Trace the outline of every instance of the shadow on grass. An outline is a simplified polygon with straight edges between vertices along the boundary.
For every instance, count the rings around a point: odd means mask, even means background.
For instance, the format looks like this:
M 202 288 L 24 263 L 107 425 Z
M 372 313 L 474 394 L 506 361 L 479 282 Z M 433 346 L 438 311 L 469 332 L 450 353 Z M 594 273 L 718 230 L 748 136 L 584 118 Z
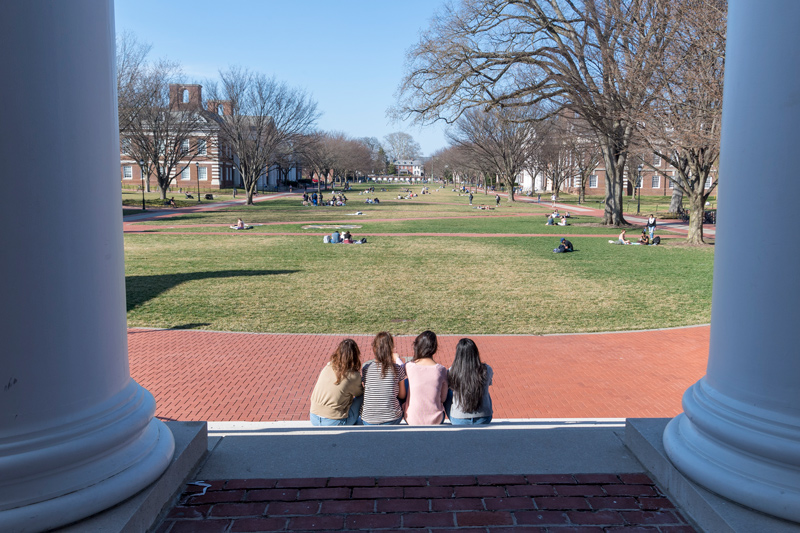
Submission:
M 176 274 L 136 276 L 126 276 L 126 289 L 127 311 L 130 311 L 176 286 L 189 281 L 218 278 L 245 277 L 292 274 L 300 270 L 223 270 L 221 271 L 211 271 Z

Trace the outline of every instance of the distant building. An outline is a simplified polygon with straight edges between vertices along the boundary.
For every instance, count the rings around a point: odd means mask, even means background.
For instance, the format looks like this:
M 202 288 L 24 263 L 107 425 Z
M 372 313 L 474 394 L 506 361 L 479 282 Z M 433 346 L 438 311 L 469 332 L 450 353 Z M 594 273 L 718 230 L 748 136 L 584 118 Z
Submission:
M 419 177 L 423 176 L 424 172 L 424 164 L 422 160 L 395 160 L 393 163 L 399 176 L 405 175 Z
M 202 86 L 194 84 L 171 84 L 169 90 L 170 106 L 177 110 L 196 109 L 202 119 L 201 126 L 184 141 L 185 151 L 195 156 L 192 160 L 180 161 L 172 181 L 171 188 L 199 189 L 223 189 L 243 186 L 243 181 L 235 165 L 237 155 L 220 140 L 218 116 L 230 116 L 233 112 L 230 101 L 208 101 L 204 110 L 202 106 Z M 278 184 L 298 180 L 301 175 L 300 164 L 292 163 L 288 169 L 275 162 L 258 180 L 258 189 L 276 188 Z M 128 153 L 129 141 L 123 132 L 120 137 L 121 147 L 121 180 L 123 185 L 139 186 L 142 182 L 142 173 L 138 163 Z M 147 190 L 157 190 L 158 186 L 155 174 L 143 178 Z

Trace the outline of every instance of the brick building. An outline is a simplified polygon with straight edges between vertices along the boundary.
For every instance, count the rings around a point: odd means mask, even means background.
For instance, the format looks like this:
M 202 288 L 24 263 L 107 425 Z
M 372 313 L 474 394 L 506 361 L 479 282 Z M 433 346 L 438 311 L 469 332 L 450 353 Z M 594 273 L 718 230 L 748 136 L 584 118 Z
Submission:
M 643 163 L 640 172 L 637 167 L 630 167 L 623 179 L 623 186 L 626 196 L 634 196 L 637 185 L 637 177 L 641 176 L 639 186 L 642 196 L 672 196 L 675 184 L 661 173 L 663 172 L 670 176 L 676 176 L 677 172 L 668 162 L 655 155 L 651 155 L 652 161 L 648 161 L 655 169 Z M 539 192 L 547 192 L 552 191 L 552 182 L 539 174 L 533 176 L 527 171 L 523 171 L 517 179 L 524 191 Z M 605 167 L 602 160 L 588 178 L 586 189 L 586 195 L 605 195 Z M 581 185 L 579 177 L 572 177 L 565 180 L 561 187 L 560 191 L 572 194 L 577 194 Z M 710 189 L 713 179 L 713 174 L 707 181 L 705 187 Z M 632 161 L 639 161 L 638 156 L 631 156 Z
M 233 111 L 230 101 L 209 100 L 203 109 L 202 86 L 194 84 L 171 84 L 169 88 L 170 107 L 176 111 L 197 110 L 200 119 L 197 128 L 183 142 L 182 150 L 193 157 L 180 161 L 174 173 L 171 188 L 194 190 L 217 190 L 243 186 L 241 177 L 235 166 L 236 154 L 221 140 L 218 122 L 220 116 L 231 116 Z M 143 181 L 146 191 L 157 190 L 158 184 L 155 174 L 142 178 L 142 171 L 138 162 L 128 154 L 130 143 L 123 133 L 120 138 L 121 146 L 120 166 L 122 186 L 139 187 Z M 297 181 L 300 177 L 300 164 L 295 164 L 287 169 L 275 163 L 258 180 L 258 189 L 275 188 L 280 182 Z

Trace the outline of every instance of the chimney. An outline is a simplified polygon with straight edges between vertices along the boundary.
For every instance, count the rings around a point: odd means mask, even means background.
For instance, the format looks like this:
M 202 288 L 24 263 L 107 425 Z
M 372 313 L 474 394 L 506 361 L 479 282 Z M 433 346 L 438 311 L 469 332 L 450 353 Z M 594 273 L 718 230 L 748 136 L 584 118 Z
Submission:
M 201 96 L 202 86 L 197 84 L 170 84 L 169 91 L 170 108 L 178 110 L 193 109 L 201 109 Z

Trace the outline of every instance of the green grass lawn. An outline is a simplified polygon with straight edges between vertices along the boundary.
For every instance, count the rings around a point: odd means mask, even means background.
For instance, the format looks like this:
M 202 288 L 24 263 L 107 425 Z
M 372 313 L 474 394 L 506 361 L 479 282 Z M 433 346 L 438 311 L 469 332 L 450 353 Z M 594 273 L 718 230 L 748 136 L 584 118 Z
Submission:
M 269 201 L 253 206 L 239 206 L 218 212 L 185 215 L 149 226 L 155 230 L 171 224 L 231 224 L 240 216 L 248 223 L 287 222 L 235 235 L 171 235 L 165 232 L 126 236 L 126 267 L 129 325 L 230 331 L 368 334 L 385 329 L 398 334 L 414 334 L 426 328 L 445 334 L 534 334 L 642 329 L 706 323 L 710 318 L 713 247 L 690 247 L 672 243 L 656 247 L 610 245 L 603 237 L 574 237 L 575 254 L 552 254 L 561 234 L 616 234 L 615 229 L 590 226 L 546 227 L 543 222 L 548 207 L 519 202 L 488 212 L 468 208 L 466 199 L 446 190 L 407 201 L 388 202 L 389 190 L 386 202 L 378 206 L 357 204 L 358 191 L 346 193 L 351 204 L 343 208 L 305 208 L 295 199 Z M 305 221 L 348 220 L 363 227 L 353 233 L 552 233 L 554 237 L 521 237 L 395 236 L 370 238 L 366 245 L 324 245 L 318 236 L 279 236 L 264 232 L 299 231 Z M 514 213 L 532 215 L 520 217 L 475 216 Z M 341 216 L 357 209 L 368 214 L 363 217 Z M 401 219 L 393 222 L 369 222 L 378 218 Z M 593 223 L 589 217 L 579 217 L 575 223 Z M 199 231 L 226 231 L 217 225 Z M 444 216 L 444 220 L 411 220 Z

